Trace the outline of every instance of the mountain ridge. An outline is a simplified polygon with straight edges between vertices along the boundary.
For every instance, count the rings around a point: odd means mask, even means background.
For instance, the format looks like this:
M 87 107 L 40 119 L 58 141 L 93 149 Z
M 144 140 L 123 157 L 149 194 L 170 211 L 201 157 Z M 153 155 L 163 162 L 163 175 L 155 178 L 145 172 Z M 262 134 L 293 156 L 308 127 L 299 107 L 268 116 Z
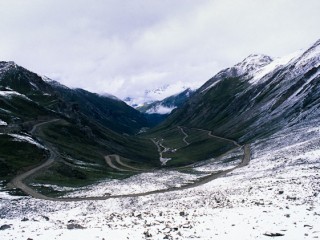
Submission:
M 245 68 L 245 71 L 238 71 L 239 64 L 221 71 L 210 79 L 201 87 L 197 90 L 192 99 L 190 99 L 182 109 L 178 109 L 157 129 L 162 129 L 179 125 L 183 125 L 211 129 L 219 135 L 223 135 L 243 141 L 250 141 L 254 138 L 265 134 L 269 134 L 282 128 L 287 124 L 292 124 L 300 118 L 308 118 L 309 108 L 312 108 L 319 118 L 319 100 L 320 95 L 319 84 L 319 75 L 320 55 L 318 51 L 319 40 L 312 47 L 305 51 L 297 58 L 290 61 L 286 64 L 278 67 L 266 75 L 260 78 L 266 78 L 262 81 L 256 80 L 254 84 L 249 81 L 254 77 L 249 73 L 255 72 L 255 68 Z M 299 95 L 299 99 L 293 98 Z

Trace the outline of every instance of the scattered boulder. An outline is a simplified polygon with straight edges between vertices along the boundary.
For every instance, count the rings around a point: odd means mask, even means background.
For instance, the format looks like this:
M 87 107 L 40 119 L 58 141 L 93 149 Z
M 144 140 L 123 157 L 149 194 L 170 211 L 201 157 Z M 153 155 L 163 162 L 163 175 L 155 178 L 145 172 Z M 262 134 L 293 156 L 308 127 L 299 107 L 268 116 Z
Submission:
M 179 216 L 186 216 L 186 213 L 183 211 L 182 210 L 179 214 L 181 215 Z
M 12 228 L 11 227 L 11 226 L 7 224 L 3 224 L 5 225 L 0 226 L 0 230 L 4 230 Z
M 148 238 L 152 237 L 152 234 L 148 231 L 150 230 L 148 230 L 144 232 L 145 237 Z
M 272 233 L 266 232 L 268 233 L 264 233 L 263 235 L 271 237 L 277 237 L 284 236 L 284 234 L 280 233 Z
M 84 227 L 79 224 L 72 223 L 67 225 L 67 229 L 71 230 L 74 229 L 82 229 L 86 228 Z

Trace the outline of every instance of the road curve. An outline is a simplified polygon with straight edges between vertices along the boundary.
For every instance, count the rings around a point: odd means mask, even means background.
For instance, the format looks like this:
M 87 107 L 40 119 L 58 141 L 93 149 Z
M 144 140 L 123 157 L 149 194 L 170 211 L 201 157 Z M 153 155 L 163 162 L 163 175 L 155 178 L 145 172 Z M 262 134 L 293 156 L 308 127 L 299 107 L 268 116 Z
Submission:
M 183 186 L 177 187 L 173 187 L 168 189 L 164 189 L 147 192 L 141 193 L 127 194 L 110 196 L 96 197 L 74 198 L 52 198 L 49 200 L 58 201 L 65 201 L 70 202 L 75 201 L 96 200 L 100 200 L 115 199 L 120 198 L 135 197 L 146 196 L 150 195 L 170 192 L 183 190 L 193 188 L 207 183 L 215 179 L 222 177 L 236 169 L 243 167 L 249 164 L 251 157 L 251 153 L 250 146 L 251 145 L 248 144 L 244 145 L 244 155 L 240 164 L 230 169 L 211 174 L 202 178 L 201 178 L 194 182 Z
M 118 164 L 131 170 L 136 171 L 145 171 L 144 169 L 136 168 L 131 166 L 127 164 L 122 161 L 121 160 L 119 155 L 116 155 L 115 159 Z
M 231 142 L 238 147 L 241 147 L 241 145 L 237 142 L 234 140 L 218 136 L 214 135 L 213 135 L 211 130 L 208 130 L 196 128 L 192 128 L 190 129 L 194 129 L 196 130 L 208 132 L 208 136 L 219 139 L 224 140 Z
M 13 179 L 11 180 L 10 184 L 15 187 L 21 189 L 22 191 L 35 198 L 48 200 L 52 200 L 51 198 L 41 194 L 36 191 L 25 184 L 23 181 L 27 178 L 45 168 L 51 165 L 57 157 L 57 154 L 53 149 L 50 144 L 46 143 L 46 148 L 50 151 L 50 155 L 48 159 L 42 164 L 24 173 L 18 175 Z M 55 119 L 45 122 L 39 123 L 33 126 L 32 130 L 30 132 L 33 136 L 37 130 L 40 126 L 61 120 L 59 119 Z
M 117 155 L 108 155 L 104 157 L 107 164 L 107 165 L 116 170 L 121 171 L 130 171 L 125 169 L 120 168 L 113 164 L 111 157 L 115 157 Z
M 184 138 L 182 139 L 183 141 L 187 146 L 191 144 L 185 139 L 189 136 L 188 135 L 183 129 L 181 126 L 178 126 L 178 127 L 183 135 L 184 135 Z

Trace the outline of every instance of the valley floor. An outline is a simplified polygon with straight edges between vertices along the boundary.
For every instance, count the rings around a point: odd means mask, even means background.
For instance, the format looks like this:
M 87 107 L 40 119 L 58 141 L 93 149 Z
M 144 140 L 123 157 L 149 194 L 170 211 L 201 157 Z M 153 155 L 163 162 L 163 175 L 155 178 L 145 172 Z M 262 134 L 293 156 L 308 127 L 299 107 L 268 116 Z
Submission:
M 195 188 L 178 191 L 145 196 L 95 201 L 67 202 L 55 202 L 35 199 L 28 197 L 12 197 L 4 192 L 0 192 L 0 239 L 87 239 L 230 239 L 269 239 L 276 235 L 281 239 L 315 239 L 320 238 L 320 172 L 320 127 L 316 126 L 312 127 L 289 129 L 266 139 L 251 144 L 252 158 L 249 165 L 235 170 L 225 176 Z M 150 173 L 146 179 L 146 174 L 138 175 L 126 182 L 126 189 L 135 188 L 141 183 L 150 180 L 153 185 L 157 184 L 157 178 L 165 177 L 165 173 Z M 203 171 L 231 168 L 240 162 L 236 161 L 228 164 L 209 164 L 196 169 Z M 87 195 L 101 194 L 102 183 L 96 187 L 92 186 L 89 190 L 83 189 L 82 195 Z M 172 177 L 167 179 L 170 185 L 174 184 L 177 179 Z M 158 183 L 164 185 L 163 180 Z M 115 184 L 114 188 L 120 187 Z

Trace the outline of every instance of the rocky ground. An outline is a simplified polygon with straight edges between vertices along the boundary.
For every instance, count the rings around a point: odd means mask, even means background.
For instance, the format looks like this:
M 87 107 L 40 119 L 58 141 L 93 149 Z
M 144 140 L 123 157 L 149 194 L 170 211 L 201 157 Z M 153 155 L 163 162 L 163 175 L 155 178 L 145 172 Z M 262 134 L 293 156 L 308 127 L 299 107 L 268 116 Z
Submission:
M 275 237 L 282 239 L 315 239 L 320 238 L 320 172 L 320 127 L 313 127 L 289 129 L 262 141 L 257 141 L 251 145 L 253 155 L 249 166 L 237 169 L 223 177 L 196 188 L 141 197 L 112 199 L 102 201 L 54 202 L 34 199 L 27 197 L 12 197 L 4 192 L 0 192 L 0 239 L 112 239 L 256 239 L 269 239 Z M 221 168 L 225 169 L 239 162 L 235 161 L 228 166 L 224 164 L 209 164 L 198 169 L 202 170 L 215 170 Z M 138 183 L 147 179 L 144 173 L 139 180 L 137 176 L 126 183 L 126 189 L 130 188 L 131 183 L 135 190 Z M 88 190 L 88 195 L 101 194 L 101 183 L 95 190 L 93 185 Z M 147 175 L 154 186 L 161 174 Z M 171 176 L 167 181 L 177 181 Z M 82 195 L 86 195 L 86 189 L 82 189 Z M 159 180 L 159 185 L 163 186 L 164 182 Z M 114 184 L 114 188 L 120 187 Z

